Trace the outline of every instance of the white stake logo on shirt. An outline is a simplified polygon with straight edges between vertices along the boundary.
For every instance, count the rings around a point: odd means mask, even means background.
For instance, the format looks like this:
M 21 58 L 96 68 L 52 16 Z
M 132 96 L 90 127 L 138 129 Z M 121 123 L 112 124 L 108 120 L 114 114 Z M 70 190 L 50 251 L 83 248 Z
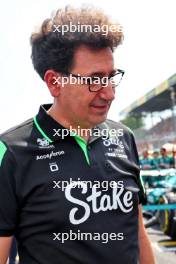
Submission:
M 95 213 L 95 214 L 100 212 L 102 211 L 115 210 L 118 208 L 123 212 L 125 213 L 129 213 L 133 209 L 132 192 L 126 190 L 124 194 L 124 187 L 119 188 L 117 185 L 112 188 L 112 195 L 104 194 L 102 196 L 102 191 L 97 191 L 96 185 L 93 185 L 92 190 L 92 194 L 88 196 L 87 196 L 86 200 L 87 202 L 80 200 L 75 197 L 72 196 L 72 189 L 75 188 L 75 184 L 77 185 L 79 184 L 79 189 L 81 183 L 81 190 L 82 194 L 86 194 L 88 190 L 87 185 L 87 184 L 83 182 L 77 184 L 77 182 L 74 182 L 74 184 L 71 184 L 66 187 L 65 191 L 65 195 L 66 199 L 75 205 L 77 205 L 75 207 L 71 209 L 69 216 L 70 222 L 75 225 L 80 224 L 86 221 L 90 216 L 91 212 Z M 79 210 L 79 206 L 80 207 L 84 209 L 84 214 L 79 219 L 76 215 Z M 101 198 L 100 199 L 98 204 L 97 198 Z

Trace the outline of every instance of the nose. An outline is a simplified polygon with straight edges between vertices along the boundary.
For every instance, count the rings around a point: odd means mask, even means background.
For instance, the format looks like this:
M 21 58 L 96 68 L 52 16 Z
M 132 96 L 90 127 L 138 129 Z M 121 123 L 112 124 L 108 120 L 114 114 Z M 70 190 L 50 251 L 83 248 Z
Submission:
M 109 101 L 113 101 L 115 98 L 115 90 L 112 85 L 112 84 L 109 83 L 107 86 L 103 87 L 104 88 L 100 90 L 100 94 L 99 94 L 102 100 L 103 99 Z

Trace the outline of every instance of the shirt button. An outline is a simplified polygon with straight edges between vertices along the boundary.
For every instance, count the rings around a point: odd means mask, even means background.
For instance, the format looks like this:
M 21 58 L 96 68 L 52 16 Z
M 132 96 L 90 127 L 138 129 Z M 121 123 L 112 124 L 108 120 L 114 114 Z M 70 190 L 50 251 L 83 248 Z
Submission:
M 87 149 L 90 150 L 91 148 L 90 144 L 89 146 L 88 144 Z
M 105 161 L 105 166 L 108 170 L 112 170 L 111 164 L 107 161 Z

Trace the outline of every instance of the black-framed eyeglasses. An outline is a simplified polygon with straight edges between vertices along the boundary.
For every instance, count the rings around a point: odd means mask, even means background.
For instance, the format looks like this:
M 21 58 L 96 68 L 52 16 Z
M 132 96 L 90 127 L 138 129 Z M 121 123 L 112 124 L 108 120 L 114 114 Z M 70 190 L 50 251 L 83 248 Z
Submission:
M 78 74 L 74 74 L 70 72 L 65 72 L 63 73 L 67 76 L 70 76 L 78 79 L 78 83 L 80 84 L 84 84 L 88 85 L 90 93 L 91 92 L 95 92 L 99 91 L 104 88 L 111 84 L 113 88 L 117 87 L 120 83 L 125 73 L 123 70 L 117 69 L 115 73 L 108 77 L 85 77 Z

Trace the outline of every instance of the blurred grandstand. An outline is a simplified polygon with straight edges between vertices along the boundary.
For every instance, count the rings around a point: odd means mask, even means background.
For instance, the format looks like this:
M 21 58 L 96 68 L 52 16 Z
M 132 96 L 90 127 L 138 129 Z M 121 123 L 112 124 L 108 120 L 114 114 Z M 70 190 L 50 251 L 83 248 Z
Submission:
M 160 148 L 163 144 L 168 143 L 176 143 L 176 116 L 175 112 L 176 104 L 176 74 L 175 74 L 169 78 L 159 85 L 150 91 L 145 95 L 137 100 L 121 112 L 119 115 L 123 117 L 128 116 L 134 117 L 137 116 L 141 116 L 146 124 L 150 117 L 151 124 L 150 128 L 141 127 L 137 129 L 133 130 L 135 135 L 138 149 L 140 153 L 145 149 L 153 149 Z

